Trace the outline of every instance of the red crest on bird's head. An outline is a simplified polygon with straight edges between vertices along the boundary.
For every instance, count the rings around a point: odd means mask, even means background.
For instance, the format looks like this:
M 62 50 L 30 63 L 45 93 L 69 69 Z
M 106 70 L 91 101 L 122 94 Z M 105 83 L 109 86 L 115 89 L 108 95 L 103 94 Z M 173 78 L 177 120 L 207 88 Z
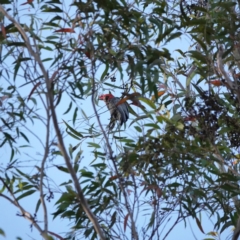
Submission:
M 100 95 L 98 99 L 101 100 L 107 101 L 108 100 L 114 98 L 114 96 L 110 93 L 108 94 L 104 94 Z

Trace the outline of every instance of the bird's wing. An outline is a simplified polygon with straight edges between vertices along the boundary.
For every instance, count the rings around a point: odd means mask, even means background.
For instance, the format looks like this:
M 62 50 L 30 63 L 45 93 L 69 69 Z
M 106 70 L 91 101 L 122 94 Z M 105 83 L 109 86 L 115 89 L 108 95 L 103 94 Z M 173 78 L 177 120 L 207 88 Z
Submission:
M 116 109 L 117 113 L 117 118 L 120 122 L 120 126 L 121 125 L 127 121 L 129 117 L 129 112 L 127 103 L 123 103 L 119 105 L 116 104 L 121 100 L 121 99 L 117 97 L 115 97 L 111 99 L 111 103 L 113 104 Z

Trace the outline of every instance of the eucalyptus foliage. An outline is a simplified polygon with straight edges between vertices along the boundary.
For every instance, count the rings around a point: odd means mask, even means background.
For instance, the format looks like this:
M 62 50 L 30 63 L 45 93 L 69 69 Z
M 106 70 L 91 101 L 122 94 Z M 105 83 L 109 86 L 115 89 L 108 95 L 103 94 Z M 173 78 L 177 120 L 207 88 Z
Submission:
M 240 2 L 227 0 L 191 1 L 108 0 L 78 1 L 69 2 L 56 0 L 49 1 L 31 0 L 24 2 L 1 0 L 0 11 L 1 30 L 0 35 L 0 102 L 1 120 L 0 147 L 8 151 L 0 168 L 1 196 L 12 203 L 40 234 L 47 239 L 168 239 L 175 226 L 182 222 L 188 225 L 187 219 L 193 219 L 202 234 L 210 235 L 205 239 L 215 239 L 229 227 L 234 226 L 233 239 L 237 239 L 240 232 L 239 210 L 240 124 L 240 62 Z M 108 130 L 107 108 L 98 103 L 98 96 L 104 92 L 110 92 L 128 100 L 131 115 L 131 119 L 125 127 Z M 69 229 L 65 234 L 51 231 L 50 220 L 56 221 L 60 218 L 64 219 Z M 206 214 L 214 223 L 211 232 L 206 232 L 201 221 L 202 214 Z M 34 196 L 35 202 L 35 212 L 31 212 L 20 202 Z M 137 93 L 140 107 L 133 106 L 132 93 Z M 50 208 L 49 202 L 54 203 L 54 209 Z M 0 234 L 4 236 L 4 229 L 0 229 Z

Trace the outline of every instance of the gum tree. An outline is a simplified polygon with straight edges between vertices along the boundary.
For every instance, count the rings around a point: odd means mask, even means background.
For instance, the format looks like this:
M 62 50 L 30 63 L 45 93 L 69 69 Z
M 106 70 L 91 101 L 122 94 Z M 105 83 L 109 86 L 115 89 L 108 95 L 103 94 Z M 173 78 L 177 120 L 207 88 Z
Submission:
M 19 216 L 28 220 L 44 239 L 167 239 L 175 226 L 191 217 L 201 232 L 216 238 L 230 226 L 235 226 L 233 239 L 237 239 L 240 232 L 238 195 L 239 189 L 239 106 L 240 102 L 239 87 L 239 2 L 231 1 L 137 1 L 75 1 L 68 3 L 57 1 L 29 1 L 21 3 L 6 0 L 1 2 L 0 9 L 1 30 L 0 69 L 2 84 L 0 89 L 1 99 L 1 149 L 7 149 L 0 176 L 1 188 L 0 197 L 11 203 L 20 212 Z M 98 96 L 104 92 L 110 92 L 121 96 L 120 104 L 128 103 L 131 116 L 126 126 L 109 129 L 105 107 L 98 102 Z M 51 231 L 51 213 L 54 221 L 62 217 L 70 226 L 66 235 Z M 214 221 L 212 232 L 206 232 L 200 220 L 203 213 Z M 23 198 L 26 202 L 30 197 L 35 197 L 35 212 L 30 212 L 27 205 L 22 204 Z M 180 46 L 184 42 L 186 51 Z M 54 203 L 54 210 L 48 203 Z M 144 216 L 145 222 L 139 221 Z

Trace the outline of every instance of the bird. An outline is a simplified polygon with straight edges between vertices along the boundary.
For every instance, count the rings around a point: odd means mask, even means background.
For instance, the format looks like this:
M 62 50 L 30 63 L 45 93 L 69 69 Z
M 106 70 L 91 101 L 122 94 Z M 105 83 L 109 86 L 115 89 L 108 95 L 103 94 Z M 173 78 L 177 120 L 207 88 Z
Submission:
M 102 100 L 106 103 L 107 107 L 110 112 L 111 117 L 109 125 L 109 129 L 111 130 L 114 128 L 116 121 L 119 121 L 120 126 L 122 126 L 124 122 L 125 124 L 129 118 L 129 113 L 128 104 L 125 102 L 121 104 L 118 104 L 121 99 L 119 97 L 115 97 L 110 93 L 108 94 L 104 94 L 100 95 L 98 99 L 101 100 Z

